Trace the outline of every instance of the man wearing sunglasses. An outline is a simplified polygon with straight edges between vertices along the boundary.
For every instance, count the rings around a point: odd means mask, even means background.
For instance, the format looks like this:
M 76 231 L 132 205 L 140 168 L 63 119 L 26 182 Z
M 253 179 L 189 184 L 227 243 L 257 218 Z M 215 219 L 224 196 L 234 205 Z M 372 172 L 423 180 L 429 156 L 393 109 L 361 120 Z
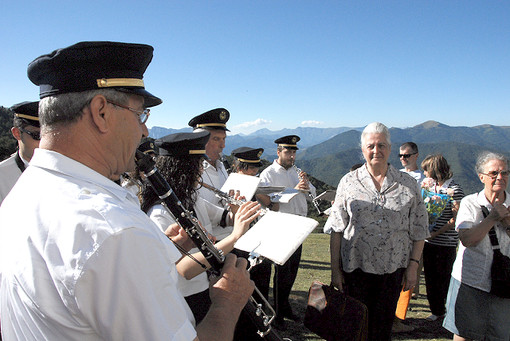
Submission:
M 419 156 L 418 149 L 417 145 L 413 142 L 406 142 L 401 145 L 399 151 L 399 158 L 401 163 L 404 168 L 399 170 L 407 173 L 417 180 L 418 183 L 420 184 L 425 177 L 423 173 L 418 169 L 417 161 Z
M 40 133 L 40 128 L 38 114 L 38 101 L 34 102 L 23 102 L 12 106 L 11 109 L 14 113 L 13 126 L 11 129 L 11 133 L 18 143 L 17 150 L 12 156 L 0 163 L 0 205 L 27 166 L 32 157 L 35 148 L 39 147 Z

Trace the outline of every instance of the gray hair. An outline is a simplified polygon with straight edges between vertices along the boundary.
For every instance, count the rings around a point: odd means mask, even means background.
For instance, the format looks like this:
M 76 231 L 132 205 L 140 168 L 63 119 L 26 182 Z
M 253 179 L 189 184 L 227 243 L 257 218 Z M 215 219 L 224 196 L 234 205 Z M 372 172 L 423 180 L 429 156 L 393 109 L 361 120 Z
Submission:
M 97 95 L 102 95 L 114 102 L 121 104 L 127 104 L 129 100 L 129 94 L 110 89 L 104 89 L 100 90 L 91 90 L 80 92 L 67 93 L 46 97 L 40 100 L 39 105 L 39 117 L 43 131 L 51 131 L 59 125 L 66 124 L 71 124 L 77 121 L 82 117 L 84 108 L 89 105 L 92 99 Z
M 494 152 L 486 151 L 482 151 L 479 155 L 476 162 L 475 169 L 478 174 L 483 173 L 484 173 L 485 170 L 485 166 L 489 161 L 494 160 L 498 160 L 504 162 L 507 166 L 508 168 L 508 158 L 506 157 L 502 154 Z
M 387 141 L 390 146 L 391 144 L 390 133 L 388 129 L 384 124 L 377 122 L 372 122 L 365 127 L 361 135 L 361 145 L 363 148 L 365 136 L 369 134 L 380 133 L 380 134 L 384 134 Z

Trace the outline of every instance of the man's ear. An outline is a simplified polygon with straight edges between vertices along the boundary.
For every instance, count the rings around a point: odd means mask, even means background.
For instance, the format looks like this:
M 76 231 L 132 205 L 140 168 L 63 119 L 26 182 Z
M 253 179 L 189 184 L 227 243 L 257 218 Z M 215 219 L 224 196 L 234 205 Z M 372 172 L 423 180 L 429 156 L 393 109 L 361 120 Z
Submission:
M 11 133 L 16 140 L 20 141 L 21 139 L 21 133 L 20 129 L 16 127 L 12 127 L 11 129 Z
M 91 101 L 89 105 L 90 113 L 92 122 L 101 133 L 105 133 L 109 131 L 111 122 L 110 123 L 111 112 L 108 107 L 108 102 L 106 98 L 102 95 L 96 95 Z

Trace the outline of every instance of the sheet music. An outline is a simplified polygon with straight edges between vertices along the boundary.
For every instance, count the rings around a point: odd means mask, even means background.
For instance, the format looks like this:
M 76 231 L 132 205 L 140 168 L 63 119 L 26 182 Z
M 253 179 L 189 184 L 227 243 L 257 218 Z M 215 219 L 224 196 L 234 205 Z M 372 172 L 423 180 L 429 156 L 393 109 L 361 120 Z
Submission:
M 276 193 L 278 194 L 271 195 L 271 201 L 274 202 L 285 203 L 289 203 L 292 198 L 293 198 L 300 193 L 299 191 L 293 188 L 286 188 L 280 193 Z
M 239 190 L 241 195 L 245 197 L 247 201 L 250 201 L 253 197 L 258 186 L 260 181 L 260 178 L 253 176 L 236 173 L 231 173 L 224 184 L 220 190 L 228 194 L 229 190 L 233 189 L 235 190 Z
M 253 251 L 258 254 L 273 261 L 276 264 L 283 265 L 303 242 L 306 238 L 315 228 L 318 224 L 317 220 L 292 214 L 269 211 L 235 243 L 235 248 L 249 252 Z
M 269 195 L 273 193 L 277 193 L 282 192 L 285 188 L 285 186 L 259 186 L 256 191 L 256 194 L 262 194 Z

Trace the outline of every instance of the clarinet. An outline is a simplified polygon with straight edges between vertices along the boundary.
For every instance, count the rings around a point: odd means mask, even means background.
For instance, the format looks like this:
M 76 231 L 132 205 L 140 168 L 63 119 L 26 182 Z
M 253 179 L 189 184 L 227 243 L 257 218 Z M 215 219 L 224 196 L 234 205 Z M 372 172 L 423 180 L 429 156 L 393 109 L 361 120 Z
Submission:
M 155 166 L 155 161 L 151 156 L 137 150 L 135 160 L 139 168 L 144 174 L 152 188 L 162 201 L 162 205 L 173 215 L 179 225 L 185 230 L 189 237 L 195 244 L 211 266 L 212 274 L 219 275 L 225 259 L 222 251 L 217 249 L 199 225 L 198 220 L 191 212 L 186 209 L 171 188 L 165 179 L 161 175 Z M 258 335 L 265 340 L 276 341 L 284 341 L 270 325 L 275 316 L 269 317 L 262 309 L 262 305 L 257 303 L 252 295 L 243 310 L 250 318 L 258 330 Z

